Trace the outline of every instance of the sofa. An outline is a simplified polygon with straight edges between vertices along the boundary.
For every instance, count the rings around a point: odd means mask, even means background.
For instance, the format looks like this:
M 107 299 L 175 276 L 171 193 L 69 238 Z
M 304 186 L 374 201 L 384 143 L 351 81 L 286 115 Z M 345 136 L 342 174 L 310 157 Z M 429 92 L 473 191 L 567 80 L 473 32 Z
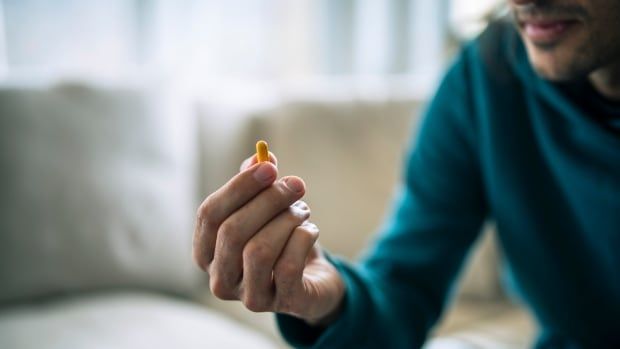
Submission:
M 255 140 L 266 139 L 278 157 L 281 174 L 297 174 L 307 182 L 306 199 L 312 209 L 312 219 L 321 229 L 320 243 L 331 252 L 354 260 L 380 229 L 398 182 L 404 151 L 411 143 L 423 104 L 419 98 L 401 94 L 368 94 L 344 87 L 334 94 L 279 93 L 268 101 L 254 104 L 177 87 L 161 81 L 126 82 L 111 84 L 90 81 L 62 82 L 41 83 L 5 82 L 0 88 L 0 343 L 0 348 L 266 348 L 287 347 L 278 336 L 271 313 L 252 313 L 237 302 L 223 302 L 209 295 L 208 278 L 194 266 L 190 254 L 195 209 L 203 198 L 237 172 L 240 162 L 252 153 Z M 501 283 L 501 252 L 496 245 L 491 221 L 472 252 L 451 300 L 451 307 L 431 335 L 427 348 L 522 348 L 530 345 L 537 326 L 527 311 L 507 295 Z

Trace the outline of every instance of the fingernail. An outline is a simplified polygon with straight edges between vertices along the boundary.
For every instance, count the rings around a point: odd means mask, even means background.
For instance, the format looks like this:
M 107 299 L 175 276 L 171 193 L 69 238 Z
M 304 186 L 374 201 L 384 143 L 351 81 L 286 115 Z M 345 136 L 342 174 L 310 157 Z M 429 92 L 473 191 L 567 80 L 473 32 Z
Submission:
M 274 173 L 273 169 L 270 168 L 270 165 L 266 164 L 260 164 L 254 172 L 253 175 L 256 180 L 262 183 L 267 183 L 273 180 L 274 178 Z
M 296 177 L 288 177 L 283 180 L 283 182 L 287 188 L 296 193 L 301 193 L 304 189 L 304 184 L 302 180 Z

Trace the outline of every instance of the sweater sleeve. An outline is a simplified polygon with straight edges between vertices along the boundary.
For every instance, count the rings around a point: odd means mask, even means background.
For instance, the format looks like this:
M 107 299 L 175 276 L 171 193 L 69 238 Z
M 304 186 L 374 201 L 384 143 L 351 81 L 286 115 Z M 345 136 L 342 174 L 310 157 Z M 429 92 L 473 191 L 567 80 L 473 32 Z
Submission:
M 479 232 L 486 210 L 480 168 L 476 148 L 476 133 L 471 96 L 467 50 L 465 50 L 447 74 L 425 114 L 418 136 L 409 151 L 402 181 L 392 214 L 374 243 L 359 263 L 353 264 L 334 258 L 329 258 L 340 272 L 346 284 L 346 293 L 343 310 L 336 322 L 324 329 L 311 328 L 303 321 L 290 316 L 278 314 L 277 321 L 284 338 L 294 347 L 315 348 L 405 348 L 420 347 L 441 313 L 451 287 L 466 254 Z

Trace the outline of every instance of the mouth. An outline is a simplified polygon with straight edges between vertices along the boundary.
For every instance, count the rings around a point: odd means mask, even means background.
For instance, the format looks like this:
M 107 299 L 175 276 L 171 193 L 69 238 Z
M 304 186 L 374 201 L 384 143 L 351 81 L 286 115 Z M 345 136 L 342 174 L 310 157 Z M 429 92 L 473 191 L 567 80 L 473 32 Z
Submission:
M 528 19 L 519 21 L 519 24 L 524 34 L 533 44 L 541 46 L 548 46 L 556 44 L 566 36 L 569 31 L 579 25 L 580 21 L 572 19 Z

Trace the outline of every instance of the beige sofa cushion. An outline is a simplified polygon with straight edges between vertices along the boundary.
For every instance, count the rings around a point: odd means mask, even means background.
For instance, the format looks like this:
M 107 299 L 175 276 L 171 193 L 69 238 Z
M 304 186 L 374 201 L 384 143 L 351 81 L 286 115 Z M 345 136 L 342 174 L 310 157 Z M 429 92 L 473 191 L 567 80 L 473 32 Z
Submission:
M 276 344 L 264 336 L 243 326 L 220 314 L 194 304 L 168 297 L 145 293 L 132 292 L 112 293 L 106 293 L 71 297 L 58 301 L 42 304 L 17 306 L 0 312 L 0 348 L 36 349 L 42 348 L 51 349 L 138 349 L 142 348 L 155 349 L 202 349 L 209 348 L 228 349 L 251 348 L 256 349 L 277 348 Z
M 73 291 L 118 287 L 136 287 L 181 292 L 189 291 L 195 280 L 190 251 L 194 207 L 191 156 L 193 147 L 191 118 L 188 114 L 170 113 L 171 104 L 156 91 L 146 91 L 139 87 L 122 89 L 84 86 L 78 84 L 46 88 L 4 86 L 0 91 L 0 231 L 0 302 L 4 302 Z

